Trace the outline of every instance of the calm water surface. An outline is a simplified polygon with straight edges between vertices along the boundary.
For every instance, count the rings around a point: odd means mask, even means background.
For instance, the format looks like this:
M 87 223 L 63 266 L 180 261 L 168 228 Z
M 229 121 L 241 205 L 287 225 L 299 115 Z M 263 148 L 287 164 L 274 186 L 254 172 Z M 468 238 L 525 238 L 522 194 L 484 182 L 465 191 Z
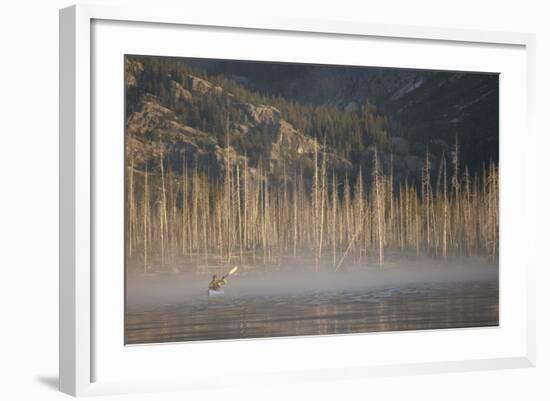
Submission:
M 298 295 L 240 296 L 229 294 L 222 297 L 200 297 L 180 303 L 157 305 L 129 305 L 126 310 L 126 344 L 135 344 L 204 340 L 355 333 L 407 330 L 494 326 L 499 324 L 498 295 L 498 281 L 477 281 L 452 283 L 406 285 L 367 290 L 309 292 Z

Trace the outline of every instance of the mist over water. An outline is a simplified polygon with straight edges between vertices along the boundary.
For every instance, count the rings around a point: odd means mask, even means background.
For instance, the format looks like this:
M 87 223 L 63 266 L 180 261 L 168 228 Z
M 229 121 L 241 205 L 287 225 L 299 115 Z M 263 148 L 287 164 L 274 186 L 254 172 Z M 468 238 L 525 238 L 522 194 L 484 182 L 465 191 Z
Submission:
M 145 275 L 128 275 L 126 288 L 127 344 L 158 342 L 305 335 L 350 333 L 396 330 L 486 326 L 498 325 L 498 266 L 477 260 L 443 262 L 426 260 L 416 260 L 383 265 L 349 269 L 339 271 L 285 270 L 272 271 L 259 268 L 249 271 L 242 269 L 234 276 L 229 277 L 224 296 L 208 297 L 207 290 L 211 276 L 188 273 Z

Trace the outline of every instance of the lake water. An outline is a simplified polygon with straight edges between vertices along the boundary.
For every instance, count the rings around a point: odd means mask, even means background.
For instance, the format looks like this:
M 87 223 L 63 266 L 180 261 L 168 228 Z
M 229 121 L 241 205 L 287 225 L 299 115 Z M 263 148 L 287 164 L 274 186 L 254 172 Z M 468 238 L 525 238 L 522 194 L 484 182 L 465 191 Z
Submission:
M 205 292 L 186 299 L 155 303 L 143 303 L 126 305 L 126 344 L 132 344 L 289 336 L 321 335 L 389 331 L 495 326 L 499 324 L 499 305 L 498 280 L 464 281 L 451 282 L 402 284 L 369 289 L 329 290 L 311 291 L 267 295 L 253 294 L 240 295 L 227 290 L 225 296 L 208 297 Z

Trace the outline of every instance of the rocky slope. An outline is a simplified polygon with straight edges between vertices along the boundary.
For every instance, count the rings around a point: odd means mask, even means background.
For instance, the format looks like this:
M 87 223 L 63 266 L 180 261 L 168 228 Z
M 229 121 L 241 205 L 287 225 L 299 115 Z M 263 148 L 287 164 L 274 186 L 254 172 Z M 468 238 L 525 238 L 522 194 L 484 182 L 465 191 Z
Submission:
M 325 157 L 329 169 L 344 170 L 351 168 L 351 163 L 334 155 L 329 148 L 301 132 L 282 118 L 279 110 L 269 105 L 255 105 L 241 100 L 208 81 L 191 74 L 185 74 L 181 83 L 171 79 L 166 87 L 170 89 L 164 96 L 169 100 L 164 102 L 157 96 L 149 94 L 142 95 L 127 119 L 126 126 L 126 152 L 135 168 L 154 170 L 159 169 L 159 160 L 163 160 L 169 169 L 179 173 L 184 168 L 198 168 L 212 175 L 221 175 L 226 168 L 227 162 L 244 164 L 246 158 L 252 172 L 256 171 L 260 164 L 272 174 L 280 175 L 284 169 L 312 169 L 316 149 L 320 158 Z M 186 124 L 184 118 L 175 111 L 185 107 L 195 107 L 206 99 L 213 99 L 223 104 L 223 111 L 229 115 L 238 115 L 238 119 L 227 118 L 227 136 L 219 138 L 211 132 L 206 132 Z M 138 62 L 127 64 L 127 90 L 139 84 L 141 69 Z M 265 145 L 254 148 L 261 151 L 251 154 L 246 152 L 246 143 L 259 143 Z M 240 146 L 230 143 L 226 145 L 228 138 L 237 139 Z

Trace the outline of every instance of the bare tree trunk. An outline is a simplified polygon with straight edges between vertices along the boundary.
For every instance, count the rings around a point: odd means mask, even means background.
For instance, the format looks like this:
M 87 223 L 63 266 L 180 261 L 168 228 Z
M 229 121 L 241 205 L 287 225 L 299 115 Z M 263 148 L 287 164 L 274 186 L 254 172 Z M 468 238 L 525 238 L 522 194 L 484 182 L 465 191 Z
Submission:
M 187 200 L 188 194 L 188 179 L 187 175 L 186 166 L 185 156 L 184 154 L 182 164 L 182 199 L 181 222 L 181 249 L 182 255 L 186 255 L 187 251 L 187 244 L 188 208 Z
M 431 196 L 430 194 L 431 190 L 430 183 L 430 170 L 431 166 L 430 164 L 428 148 L 427 147 L 426 153 L 422 179 L 422 195 L 424 204 L 424 208 L 426 228 L 426 250 L 428 253 L 431 247 L 430 234 L 430 200 Z
M 144 184 L 143 214 L 143 239 L 144 244 L 143 248 L 144 256 L 144 272 L 148 272 L 148 258 L 149 236 L 149 199 L 148 176 L 148 166 L 146 161 L 145 165 Z
M 135 212 L 134 186 L 134 155 L 135 154 L 131 153 L 130 160 L 130 164 L 128 173 L 128 205 L 129 209 L 128 216 L 129 233 L 128 238 L 128 254 L 131 258 L 134 243 L 135 225 L 135 220 L 134 216 Z
M 319 243 L 317 261 L 321 259 L 322 255 L 323 239 L 325 208 L 326 190 L 326 156 L 323 151 L 323 158 L 321 168 L 321 193 L 320 210 L 319 237 Z
M 443 159 L 443 242 L 442 255 L 445 261 L 447 261 L 447 234 L 448 226 L 447 228 L 448 216 L 448 210 L 447 187 L 447 179 L 446 162 L 444 157 Z
M 297 173 L 295 169 L 295 174 L 293 198 L 293 228 L 294 226 L 293 235 L 293 255 L 295 259 L 297 255 L 298 230 L 298 196 L 297 177 Z
M 314 223 L 313 221 L 314 233 L 314 244 L 318 243 L 319 232 L 318 228 L 319 224 L 319 195 L 318 172 L 318 155 L 317 140 L 315 140 L 314 145 L 314 166 L 313 201 Z M 315 271 L 318 272 L 319 263 L 319 259 L 318 252 L 314 252 L 315 258 Z
M 264 253 L 264 266 L 267 265 L 267 229 L 268 221 L 269 203 L 268 198 L 269 200 L 269 191 L 267 181 L 267 177 L 264 181 L 264 195 L 263 202 L 264 200 L 263 215 L 263 227 L 262 238 Z
M 162 190 L 161 197 L 162 195 L 161 205 L 160 222 L 161 252 L 161 262 L 163 266 L 165 262 L 165 243 L 167 228 L 167 222 L 166 199 L 166 189 L 164 173 L 164 158 L 162 150 L 159 154 L 159 162 L 161 177 Z
M 380 164 L 378 157 L 378 152 L 375 147 L 374 160 L 374 165 L 373 169 L 375 193 L 376 211 L 377 219 L 378 239 L 379 263 L 381 266 L 384 262 L 384 233 L 383 220 L 384 216 L 383 203 L 383 179 L 381 171 Z
M 240 170 L 239 163 L 237 163 L 237 171 L 236 184 L 237 188 L 236 192 L 237 194 L 237 198 L 236 202 L 237 206 L 238 224 L 237 223 L 238 231 L 239 246 L 240 258 L 240 262 L 242 265 L 243 261 L 243 248 L 242 225 L 241 203 L 240 186 Z
M 336 260 L 337 238 L 337 229 L 336 227 L 337 223 L 337 219 L 338 197 L 338 193 L 336 181 L 336 176 L 333 168 L 332 177 L 332 234 L 333 256 L 333 266 L 337 267 L 336 266 Z
M 246 152 L 245 151 L 244 166 L 243 177 L 244 183 L 243 181 L 244 203 L 244 225 L 243 230 L 244 242 L 244 246 L 248 251 L 249 245 L 248 219 L 249 217 L 249 193 L 248 170 L 248 165 Z

